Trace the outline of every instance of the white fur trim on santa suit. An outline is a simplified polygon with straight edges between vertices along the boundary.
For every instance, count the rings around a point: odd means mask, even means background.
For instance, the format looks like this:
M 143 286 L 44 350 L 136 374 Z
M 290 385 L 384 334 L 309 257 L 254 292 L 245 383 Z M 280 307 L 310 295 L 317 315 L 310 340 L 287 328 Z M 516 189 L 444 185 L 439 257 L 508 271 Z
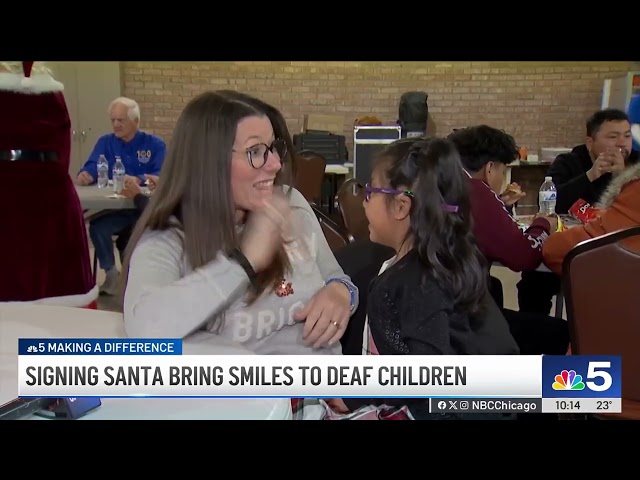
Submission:
M 82 294 L 44 298 L 31 301 L 18 301 L 0 302 L 0 305 L 40 305 L 55 306 L 78 307 L 88 307 L 92 302 L 96 301 L 99 295 L 99 288 L 96 284 L 89 292 Z
M 56 80 L 49 74 L 33 74 L 29 77 L 25 77 L 23 74 L 7 73 L 4 72 L 0 74 L 0 91 L 5 91 L 28 94 L 34 94 L 60 92 L 64 91 L 64 85 Z

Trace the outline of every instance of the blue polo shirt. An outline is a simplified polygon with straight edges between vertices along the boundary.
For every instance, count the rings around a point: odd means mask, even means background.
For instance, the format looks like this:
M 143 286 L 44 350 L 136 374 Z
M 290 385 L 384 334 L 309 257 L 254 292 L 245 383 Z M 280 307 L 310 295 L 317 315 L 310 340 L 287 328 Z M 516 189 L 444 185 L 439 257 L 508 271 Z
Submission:
M 159 175 L 166 152 L 166 144 L 160 137 L 143 132 L 139 130 L 131 141 L 125 142 L 117 137 L 112 133 L 100 137 L 88 159 L 79 172 L 86 171 L 97 181 L 97 162 L 100 155 L 105 155 L 109 165 L 109 178 L 111 179 L 116 156 L 120 156 L 127 175 L 139 177 L 144 181 L 144 174 Z

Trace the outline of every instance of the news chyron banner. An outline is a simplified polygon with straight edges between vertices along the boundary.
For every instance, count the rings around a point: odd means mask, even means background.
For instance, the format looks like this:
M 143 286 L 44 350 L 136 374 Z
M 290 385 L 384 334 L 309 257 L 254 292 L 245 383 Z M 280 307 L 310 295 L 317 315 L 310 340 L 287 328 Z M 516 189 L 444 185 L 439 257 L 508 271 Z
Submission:
M 194 397 L 259 398 L 274 397 L 297 398 L 427 398 L 432 412 L 489 413 L 559 412 L 564 413 L 621 413 L 621 360 L 619 356 L 433 356 L 247 355 L 183 355 L 183 342 L 178 339 L 54 339 L 24 338 L 18 341 L 18 390 L 21 397 L 69 398 L 74 397 Z

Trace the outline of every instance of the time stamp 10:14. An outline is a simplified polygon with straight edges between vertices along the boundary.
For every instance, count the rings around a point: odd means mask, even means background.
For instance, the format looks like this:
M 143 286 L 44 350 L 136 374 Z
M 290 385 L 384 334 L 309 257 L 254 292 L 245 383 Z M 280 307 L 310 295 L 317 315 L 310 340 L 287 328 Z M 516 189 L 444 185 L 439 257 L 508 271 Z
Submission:
M 617 409 L 614 404 L 616 399 L 583 399 L 575 400 L 553 399 L 545 399 L 551 401 L 554 411 L 559 412 L 572 412 L 595 413 L 601 412 L 604 413 L 614 413 Z M 544 410 L 547 411 L 546 407 Z

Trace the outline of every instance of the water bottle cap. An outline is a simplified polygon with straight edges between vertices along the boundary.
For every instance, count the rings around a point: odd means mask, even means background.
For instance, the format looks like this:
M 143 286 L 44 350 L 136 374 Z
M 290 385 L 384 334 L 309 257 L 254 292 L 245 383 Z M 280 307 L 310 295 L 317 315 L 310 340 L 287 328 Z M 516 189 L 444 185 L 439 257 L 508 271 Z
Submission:
M 552 181 L 552 177 L 550 176 L 545 176 L 545 181 Z

